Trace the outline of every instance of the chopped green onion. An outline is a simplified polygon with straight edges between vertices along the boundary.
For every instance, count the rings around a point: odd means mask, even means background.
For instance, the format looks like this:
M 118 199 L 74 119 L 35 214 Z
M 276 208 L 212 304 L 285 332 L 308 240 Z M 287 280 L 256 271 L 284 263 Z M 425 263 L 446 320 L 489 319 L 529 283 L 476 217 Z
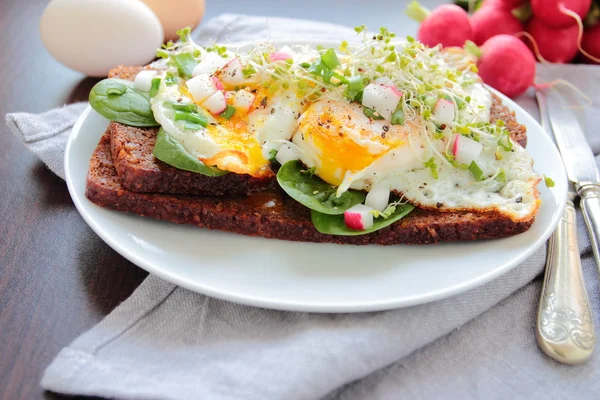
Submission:
M 434 179 L 438 179 L 439 176 L 436 162 L 435 161 L 435 157 L 432 157 L 423 164 L 425 168 L 429 168 Z
M 174 110 L 186 112 L 190 113 L 195 112 L 197 111 L 197 107 L 195 104 L 183 103 L 171 103 L 172 106 Z
M 201 125 L 202 127 L 206 127 L 207 125 L 207 120 L 205 116 L 197 113 L 193 113 L 181 111 L 175 111 L 175 118 L 174 116 L 175 121 L 179 121 L 180 120 L 190 122 L 192 123 Z
M 544 174 L 544 179 L 546 187 L 551 188 L 555 186 L 555 182 L 549 177 L 545 175 Z
M 172 73 L 168 72 L 167 71 L 165 78 L 165 83 L 168 87 L 169 86 L 177 84 L 177 79 Z
M 333 69 L 337 67 L 341 64 L 334 49 L 330 48 L 322 55 L 321 59 L 324 65 L 333 70 Z
M 235 114 L 236 108 L 230 105 L 227 105 L 225 110 L 220 114 L 219 115 L 224 118 L 229 119 Z
M 363 111 L 365 116 L 369 117 L 370 119 L 377 120 L 381 120 L 385 118 L 382 116 L 374 110 L 370 108 L 366 107 L 363 107 Z
M 178 71 L 181 76 L 186 78 L 191 76 L 194 68 L 198 63 L 190 52 L 185 53 L 175 54 L 172 58 Z
M 469 164 L 469 169 L 472 174 L 475 178 L 475 179 L 479 181 L 484 179 L 485 178 L 483 172 L 480 167 L 479 167 L 475 161 L 472 161 L 470 165 Z
M 184 121 L 184 125 L 185 129 L 195 130 L 199 130 L 204 127 L 203 125 L 187 121 Z
M 405 115 L 402 109 L 397 109 L 392 115 L 391 120 L 391 124 L 394 125 L 403 125 L 405 121 Z
M 300 64 L 301 67 L 307 69 L 305 68 L 310 68 L 311 66 L 311 64 L 306 62 L 304 62 Z
M 507 180 L 505 171 L 502 169 L 501 168 L 497 176 L 496 175 L 496 179 L 498 182 L 505 183 Z
M 274 149 L 270 149 L 268 155 L 268 160 L 272 163 L 276 161 L 276 156 L 278 152 L 278 150 Z
M 161 78 L 153 78 L 151 82 L 151 88 L 149 92 L 149 94 L 151 98 L 155 96 L 157 93 L 159 89 L 161 81 Z

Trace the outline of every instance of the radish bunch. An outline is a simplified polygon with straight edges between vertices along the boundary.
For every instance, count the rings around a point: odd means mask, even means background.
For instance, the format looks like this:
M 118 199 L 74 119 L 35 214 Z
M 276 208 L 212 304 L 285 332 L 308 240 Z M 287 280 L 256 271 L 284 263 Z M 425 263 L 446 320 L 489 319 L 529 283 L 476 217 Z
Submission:
M 600 0 L 574 0 L 482 0 L 474 2 L 476 10 L 470 15 L 457 5 L 449 4 L 441 6 L 431 11 L 424 9 L 416 0 L 409 4 L 406 10 L 407 15 L 421 23 L 417 37 L 420 41 L 429 46 L 441 45 L 443 47 L 464 46 L 478 57 L 479 74 L 486 83 L 511 97 L 518 96 L 535 83 L 536 56 L 541 62 L 564 63 L 573 61 L 579 54 L 582 61 L 600 64 Z M 465 1 L 455 1 L 464 5 Z

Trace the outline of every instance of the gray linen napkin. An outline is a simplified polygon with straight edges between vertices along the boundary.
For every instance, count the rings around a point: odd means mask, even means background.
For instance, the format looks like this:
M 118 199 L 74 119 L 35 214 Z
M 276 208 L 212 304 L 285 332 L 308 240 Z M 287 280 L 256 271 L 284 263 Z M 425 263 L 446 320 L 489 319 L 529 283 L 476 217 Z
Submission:
M 540 284 L 538 277 L 544 265 L 545 249 L 541 249 L 521 265 L 487 285 L 448 299 L 424 305 L 382 312 L 357 314 L 316 314 L 275 311 L 239 305 L 211 298 L 178 287 L 150 275 L 131 296 L 100 323 L 61 351 L 45 373 L 41 384 L 46 389 L 67 394 L 79 394 L 128 399 L 194 399 L 199 398 L 244 399 L 283 398 L 287 399 L 440 398 L 595 398 L 600 386 L 600 363 L 597 356 L 587 365 L 572 367 L 562 366 L 543 356 L 536 347 L 533 331 Z M 297 39 L 339 37 L 353 34 L 346 28 L 306 21 L 270 18 L 266 30 L 265 18 L 234 15 L 224 15 L 205 23 L 199 34 L 201 41 L 230 41 L 293 36 Z M 7 125 L 59 176 L 63 176 L 62 159 L 66 136 L 84 104 L 76 104 L 39 115 L 18 113 L 6 116 Z M 600 69 L 588 66 L 540 66 L 539 80 L 551 80 L 565 76 L 600 104 L 599 86 Z M 596 316 L 600 314 L 600 298 L 596 273 L 586 232 L 579 223 L 580 243 L 588 287 Z M 587 127 L 599 126 L 598 108 L 588 108 L 583 114 Z M 517 100 L 536 116 L 535 104 L 530 94 Z M 596 154 L 600 152 L 600 134 L 589 138 Z

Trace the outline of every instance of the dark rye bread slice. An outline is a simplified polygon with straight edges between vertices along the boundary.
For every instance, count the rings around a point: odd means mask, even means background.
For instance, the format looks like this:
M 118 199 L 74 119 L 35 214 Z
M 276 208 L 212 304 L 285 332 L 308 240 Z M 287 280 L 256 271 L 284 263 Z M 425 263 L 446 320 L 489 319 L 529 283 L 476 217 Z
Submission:
M 371 244 L 389 245 L 398 244 L 420 244 L 487 239 L 511 236 L 525 231 L 530 227 L 534 219 L 524 222 L 515 222 L 494 212 L 481 213 L 461 212 L 446 213 L 416 209 L 404 219 L 374 233 L 357 236 L 338 236 L 319 233 L 312 225 L 309 210 L 282 193 L 260 193 L 243 198 L 228 197 L 224 198 L 152 193 L 133 192 L 124 188 L 117 176 L 110 152 L 110 136 L 107 132 L 101 139 L 92 157 L 87 178 L 86 197 L 99 206 L 181 224 L 191 224 L 210 229 L 233 232 L 241 234 L 294 241 L 321 242 L 362 245 Z
M 255 192 L 264 190 L 276 182 L 271 177 L 265 178 L 256 178 L 249 175 L 231 173 L 218 177 L 211 177 L 175 168 L 153 157 L 153 150 L 159 128 L 138 128 L 125 125 L 115 122 L 111 122 L 108 128 L 111 138 L 111 152 L 117 174 L 123 187 L 131 191 L 206 195 L 211 196 L 242 196 Z M 109 77 L 116 77 L 124 79 L 132 79 L 143 67 L 118 67 L 110 71 Z
M 244 175 L 228 174 L 221 177 L 207 177 L 202 175 L 176 169 L 153 157 L 152 152 L 156 138 L 157 128 L 136 128 L 113 122 L 109 125 L 109 131 L 111 135 L 111 150 L 117 173 L 123 187 L 131 191 L 206 195 L 219 196 L 237 196 L 260 191 L 271 185 L 275 184 L 274 179 L 259 179 Z M 526 128 L 517 122 L 514 112 L 504 105 L 498 96 L 494 95 L 490 114 L 492 123 L 499 119 L 504 121 L 513 139 L 525 147 L 527 142 Z M 111 70 L 108 77 L 119 77 L 123 79 L 132 79 L 143 67 L 125 67 L 121 66 Z

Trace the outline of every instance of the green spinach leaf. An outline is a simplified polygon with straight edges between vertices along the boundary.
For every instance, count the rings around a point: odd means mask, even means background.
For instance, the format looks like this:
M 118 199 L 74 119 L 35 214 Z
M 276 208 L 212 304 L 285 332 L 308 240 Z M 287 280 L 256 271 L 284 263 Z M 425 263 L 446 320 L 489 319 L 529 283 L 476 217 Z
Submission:
M 277 174 L 277 180 L 282 189 L 291 197 L 305 206 L 321 213 L 334 215 L 341 214 L 346 210 L 355 205 L 363 202 L 366 196 L 363 192 L 352 190 L 345 192 L 338 198 L 336 195 L 337 187 L 327 183 L 318 177 L 309 173 L 299 161 L 289 161 L 280 168 Z
M 311 219 L 314 226 L 319 232 L 326 234 L 352 236 L 367 234 L 386 227 L 399 220 L 411 212 L 414 208 L 414 206 L 407 204 L 397 205 L 394 212 L 387 218 L 379 217 L 374 219 L 374 223 L 371 228 L 363 231 L 358 231 L 346 227 L 343 215 L 329 215 L 318 212 L 314 210 L 311 211 Z
M 191 155 L 184 149 L 182 145 L 166 134 L 162 128 L 160 128 L 158 134 L 153 153 L 156 158 L 168 164 L 180 169 L 198 173 L 208 176 L 221 176 L 228 173 L 227 171 L 222 171 L 216 168 L 208 166 L 203 163 L 195 157 Z
M 100 114 L 108 119 L 127 125 L 139 127 L 159 126 L 158 122 L 154 118 L 150 103 L 150 98 L 148 93 L 141 92 L 133 88 L 133 82 L 120 79 L 104 79 L 96 84 L 90 92 L 89 101 L 92 108 Z

